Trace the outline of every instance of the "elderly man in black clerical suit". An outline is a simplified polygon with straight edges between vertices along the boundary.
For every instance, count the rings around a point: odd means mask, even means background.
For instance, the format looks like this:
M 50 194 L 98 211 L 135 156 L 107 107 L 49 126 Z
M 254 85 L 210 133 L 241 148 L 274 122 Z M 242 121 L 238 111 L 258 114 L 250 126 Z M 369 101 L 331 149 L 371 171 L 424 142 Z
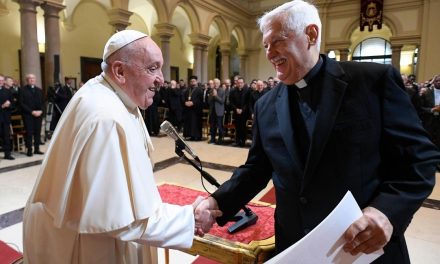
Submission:
M 36 76 L 33 74 L 28 74 L 26 77 L 26 85 L 22 87 L 19 95 L 19 102 L 24 123 L 26 133 L 25 142 L 27 150 L 27 156 L 32 156 L 34 152 L 34 154 L 45 154 L 40 150 L 41 132 L 44 102 L 43 104 L 43 96 L 41 88 L 36 86 Z M 34 149 L 32 153 L 32 146 L 34 146 Z
M 229 180 L 199 206 L 213 208 L 218 206 L 224 215 L 216 221 L 223 226 L 245 204 L 263 189 L 272 178 L 276 193 L 275 231 L 276 251 L 280 252 L 299 240 L 320 223 L 333 209 L 349 189 L 363 210 L 363 215 L 350 226 L 343 235 L 345 251 L 355 255 L 362 252 L 368 254 L 383 248 L 384 252 L 374 263 L 410 263 L 404 233 L 414 214 L 431 192 L 435 183 L 435 169 L 440 157 L 436 147 L 429 139 L 406 92 L 399 72 L 391 66 L 373 63 L 337 62 L 320 53 L 321 22 L 316 7 L 303 1 L 296 0 L 287 3 L 264 15 L 259 22 L 267 58 L 274 67 L 281 82 L 256 102 L 254 113 L 253 141 L 246 163 L 238 168 Z

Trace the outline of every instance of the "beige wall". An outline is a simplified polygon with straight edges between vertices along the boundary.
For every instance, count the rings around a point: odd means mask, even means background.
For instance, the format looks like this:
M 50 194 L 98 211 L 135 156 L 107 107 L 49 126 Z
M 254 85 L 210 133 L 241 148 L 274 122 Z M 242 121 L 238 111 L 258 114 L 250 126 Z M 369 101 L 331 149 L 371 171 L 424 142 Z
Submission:
M 112 33 L 112 28 L 108 23 L 108 17 L 103 7 L 93 2 L 82 2 L 77 7 L 73 15 L 73 28 L 68 30 L 63 26 L 60 27 L 61 43 L 61 68 L 62 76 L 76 77 L 78 82 L 81 80 L 80 71 L 80 57 L 102 58 L 102 53 L 105 43 Z
M 19 8 L 18 4 L 14 3 L 8 0 L 6 6 L 8 13 L 0 15 L 0 58 L 0 74 L 2 74 L 13 77 L 15 79 L 19 79 L 19 62 L 18 51 L 20 48 L 20 19 L 18 10 Z M 14 23 L 11 21 L 19 21 Z
M 427 80 L 431 78 L 435 75 L 440 74 L 440 28 L 440 0 L 426 0 L 427 5 L 425 6 L 424 11 L 423 21 L 424 25 L 422 33 L 422 42 L 419 59 L 420 61 L 418 75 L 419 73 L 419 80 Z

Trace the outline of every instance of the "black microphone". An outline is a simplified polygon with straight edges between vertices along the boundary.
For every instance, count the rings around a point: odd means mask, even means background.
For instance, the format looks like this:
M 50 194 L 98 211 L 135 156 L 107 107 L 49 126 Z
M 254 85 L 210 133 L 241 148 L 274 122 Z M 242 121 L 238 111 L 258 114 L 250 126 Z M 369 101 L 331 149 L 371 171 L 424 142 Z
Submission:
M 196 161 L 201 162 L 197 155 L 195 153 L 190 147 L 178 133 L 173 126 L 169 121 L 165 120 L 160 126 L 161 130 L 165 133 L 170 137 L 175 140 L 177 146 L 178 146 L 182 149 L 183 149 L 195 159 Z

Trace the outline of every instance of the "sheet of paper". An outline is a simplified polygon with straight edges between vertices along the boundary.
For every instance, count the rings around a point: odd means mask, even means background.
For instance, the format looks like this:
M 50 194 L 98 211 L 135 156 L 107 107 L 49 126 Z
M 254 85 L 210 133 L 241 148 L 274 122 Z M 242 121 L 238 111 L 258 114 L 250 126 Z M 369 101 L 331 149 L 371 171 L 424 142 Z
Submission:
M 295 263 L 308 264 L 345 263 L 354 263 L 359 264 L 370 263 L 383 254 L 382 250 L 369 254 L 359 254 L 355 256 L 344 252 L 342 248 L 344 244 L 342 235 L 351 224 L 362 216 L 362 213 L 352 194 L 349 190 L 333 211 L 314 229 L 299 241 L 265 263 L 268 264 L 288 264 Z

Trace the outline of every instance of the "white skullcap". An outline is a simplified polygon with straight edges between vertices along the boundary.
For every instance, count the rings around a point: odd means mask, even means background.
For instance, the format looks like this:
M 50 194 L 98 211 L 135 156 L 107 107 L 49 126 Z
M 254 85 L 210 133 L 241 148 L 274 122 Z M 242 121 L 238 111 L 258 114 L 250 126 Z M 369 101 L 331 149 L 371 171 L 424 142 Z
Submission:
M 134 30 L 122 30 L 112 35 L 105 45 L 103 55 L 103 61 L 104 61 L 112 54 L 123 47 L 139 39 L 144 37 L 148 37 L 149 36 L 141 32 Z

